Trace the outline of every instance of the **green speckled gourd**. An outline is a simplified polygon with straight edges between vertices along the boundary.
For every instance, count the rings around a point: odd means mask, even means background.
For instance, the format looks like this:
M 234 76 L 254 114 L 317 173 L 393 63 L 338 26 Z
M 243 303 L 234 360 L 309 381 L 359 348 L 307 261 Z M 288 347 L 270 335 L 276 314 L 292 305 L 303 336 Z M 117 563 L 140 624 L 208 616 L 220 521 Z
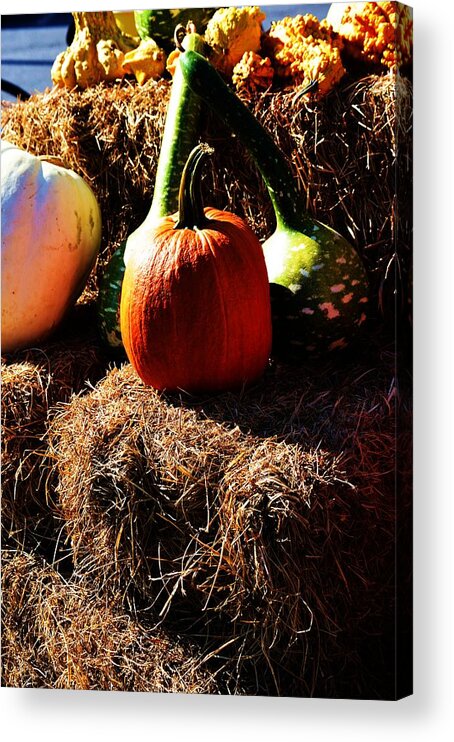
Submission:
M 119 310 L 119 305 L 122 283 L 125 269 L 124 260 L 125 240 L 114 252 L 104 273 L 99 287 L 98 304 L 98 327 L 101 338 L 105 346 L 111 350 L 114 354 L 123 355 L 124 351 L 121 336 Z
M 207 60 L 195 52 L 189 50 L 180 57 L 179 62 L 188 86 L 212 107 L 214 111 L 232 130 L 249 151 L 263 178 L 273 205 L 276 219 L 276 230 L 263 244 L 271 292 L 273 318 L 273 353 L 289 360 L 325 353 L 346 347 L 360 331 L 367 318 L 368 282 L 364 266 L 358 254 L 348 241 L 334 230 L 311 217 L 307 212 L 292 173 L 282 153 L 268 133 Z
M 176 211 L 178 206 L 178 196 L 182 171 L 189 154 L 197 142 L 201 102 L 199 97 L 191 92 L 184 79 L 181 70 L 177 67 L 172 84 L 161 145 L 152 203 L 145 221 L 117 248 L 104 272 L 99 291 L 98 308 L 98 329 L 103 344 L 115 354 L 124 353 L 121 337 L 120 320 L 120 302 L 122 285 L 128 248 L 136 239 L 141 239 L 142 232 L 147 229 L 158 219 Z M 187 34 L 183 42 L 186 48 L 203 52 L 205 43 L 201 35 L 192 32 Z
M 210 19 L 218 8 L 190 8 L 162 9 L 156 8 L 152 10 L 137 10 L 133 12 L 138 33 L 141 39 L 152 38 L 167 52 L 173 48 L 173 40 L 175 27 L 179 24 L 186 25 L 190 20 L 194 23 L 199 33 L 203 34 Z

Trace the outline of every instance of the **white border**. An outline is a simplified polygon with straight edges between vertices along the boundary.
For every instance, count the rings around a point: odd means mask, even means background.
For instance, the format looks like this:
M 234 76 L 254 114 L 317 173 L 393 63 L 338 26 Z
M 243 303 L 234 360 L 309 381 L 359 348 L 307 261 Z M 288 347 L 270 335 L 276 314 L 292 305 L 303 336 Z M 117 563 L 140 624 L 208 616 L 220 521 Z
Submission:
M 453 95 L 453 5 L 449 2 L 414 0 L 415 35 L 415 337 L 415 696 L 397 703 L 331 700 L 212 697 L 0 689 L 0 722 L 5 739 L 41 741 L 60 738 L 70 742 L 90 737 L 106 740 L 149 739 L 220 740 L 259 740 L 303 739 L 371 742 L 388 740 L 446 740 L 454 738 L 453 711 L 453 605 L 452 534 L 454 510 L 451 503 L 453 445 L 451 418 L 453 411 L 450 387 L 454 378 L 452 360 L 453 318 L 452 305 L 454 192 L 452 187 L 453 157 L 453 107 L 448 98 Z M 3 13 L 74 11 L 75 3 L 44 1 L 39 3 L 2 0 Z M 77 4 L 85 9 L 123 9 L 129 2 L 109 3 L 100 1 Z M 148 7 L 147 2 L 137 2 L 134 7 Z M 203 5 L 189 0 L 184 5 Z M 169 7 L 173 3 L 163 2 L 161 7 Z

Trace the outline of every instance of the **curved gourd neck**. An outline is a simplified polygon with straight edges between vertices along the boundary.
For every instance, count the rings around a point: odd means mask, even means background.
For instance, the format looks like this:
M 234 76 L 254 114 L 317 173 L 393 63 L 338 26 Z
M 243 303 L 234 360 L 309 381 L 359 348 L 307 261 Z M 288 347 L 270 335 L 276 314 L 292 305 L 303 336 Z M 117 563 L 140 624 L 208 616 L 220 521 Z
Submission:
M 311 228 L 314 221 L 305 209 L 303 197 L 296 187 L 295 179 L 283 154 L 272 138 L 246 106 L 224 82 L 212 65 L 201 55 L 189 50 L 179 58 L 179 66 L 189 88 L 203 99 L 233 131 L 241 131 L 241 140 L 253 157 L 264 181 L 274 208 L 278 229 L 292 229 L 296 231 L 304 231 Z
M 200 111 L 200 103 L 186 84 L 180 67 L 177 63 L 173 79 L 161 144 L 152 202 L 146 221 L 152 221 L 169 215 L 175 212 L 178 206 L 179 182 L 177 175 L 181 175 L 184 165 L 193 146 L 198 128 L 198 119 Z M 202 37 L 196 33 L 189 33 L 185 41 L 186 48 L 192 51 L 203 52 L 205 43 Z

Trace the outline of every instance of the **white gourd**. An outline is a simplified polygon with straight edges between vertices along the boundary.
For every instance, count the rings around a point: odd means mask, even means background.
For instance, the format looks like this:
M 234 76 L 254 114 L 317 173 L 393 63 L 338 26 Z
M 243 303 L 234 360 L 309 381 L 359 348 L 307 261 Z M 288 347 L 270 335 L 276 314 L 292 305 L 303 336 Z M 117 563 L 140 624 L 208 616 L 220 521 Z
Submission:
M 82 292 L 99 251 L 101 238 L 101 213 L 96 197 L 86 182 L 76 173 L 52 161 L 32 155 L 2 139 L 1 146 L 1 313 L 2 352 L 11 352 L 38 342 L 50 335 Z

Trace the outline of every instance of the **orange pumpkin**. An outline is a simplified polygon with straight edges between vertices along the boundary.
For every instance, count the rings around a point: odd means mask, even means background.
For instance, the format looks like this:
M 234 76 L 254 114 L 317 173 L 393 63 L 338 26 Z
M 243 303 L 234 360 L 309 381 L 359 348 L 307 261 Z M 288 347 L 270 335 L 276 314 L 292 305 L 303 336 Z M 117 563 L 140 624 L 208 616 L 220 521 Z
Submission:
M 190 154 L 181 179 L 178 214 L 163 218 L 144 232 L 141 240 L 134 243 L 127 257 L 120 306 L 120 320 L 123 343 L 129 359 L 143 382 L 160 390 L 182 389 L 188 392 L 219 391 L 236 388 L 259 377 L 266 367 L 271 347 L 271 315 L 268 277 L 261 245 L 247 224 L 236 215 L 216 209 L 203 207 L 200 189 L 199 168 L 209 148 L 199 144 Z

